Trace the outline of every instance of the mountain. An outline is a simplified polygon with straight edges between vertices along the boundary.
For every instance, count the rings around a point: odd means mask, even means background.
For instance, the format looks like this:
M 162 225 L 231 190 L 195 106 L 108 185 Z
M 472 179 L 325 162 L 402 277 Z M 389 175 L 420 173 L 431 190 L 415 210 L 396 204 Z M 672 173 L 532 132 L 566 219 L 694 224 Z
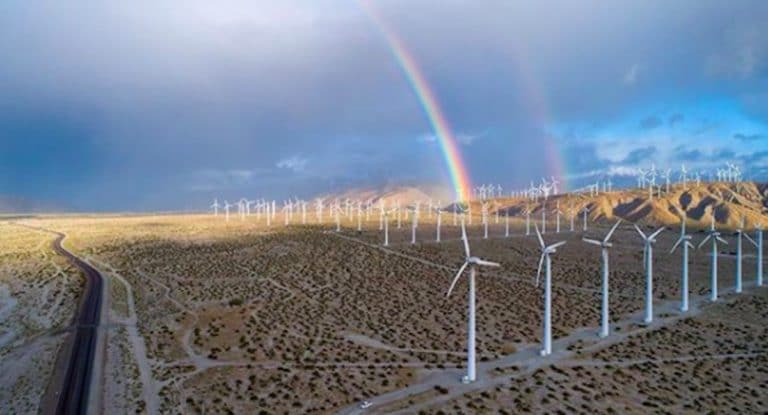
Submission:
M 385 185 L 380 187 L 375 187 L 355 188 L 340 192 L 327 194 L 319 197 L 328 200 L 333 200 L 338 199 L 343 200 L 347 199 L 354 200 L 371 201 L 375 203 L 383 199 L 387 204 L 399 201 L 402 206 L 410 205 L 418 201 L 426 203 L 430 200 L 437 204 L 440 201 L 446 202 L 453 198 L 452 192 L 444 187 L 433 185 L 410 186 L 400 185 Z
M 703 228 L 710 226 L 713 216 L 718 227 L 736 229 L 743 217 L 748 229 L 759 223 L 768 226 L 768 185 L 763 183 L 747 182 L 738 183 L 703 183 L 699 185 L 689 185 L 685 188 L 677 183 L 671 187 L 668 193 L 663 191 L 661 195 L 656 194 L 651 198 L 647 190 L 636 189 L 615 191 L 594 196 L 579 194 L 567 194 L 552 196 L 546 202 L 547 211 L 554 211 L 558 204 L 565 218 L 569 218 L 572 211 L 578 214 L 587 206 L 590 210 L 589 217 L 594 221 L 612 221 L 619 217 L 629 221 L 657 225 L 676 226 L 680 221 L 679 211 L 684 211 L 688 218 L 688 226 Z M 539 213 L 544 206 L 544 201 L 530 202 L 519 199 L 503 199 L 489 202 L 491 212 L 498 210 L 505 211 L 512 215 L 522 215 L 528 206 L 534 214 Z M 481 202 L 473 201 L 472 206 L 473 211 L 480 212 Z
M 51 203 L 42 202 L 15 196 L 0 195 L 0 213 L 41 213 L 60 212 L 64 210 L 60 207 L 58 207 Z

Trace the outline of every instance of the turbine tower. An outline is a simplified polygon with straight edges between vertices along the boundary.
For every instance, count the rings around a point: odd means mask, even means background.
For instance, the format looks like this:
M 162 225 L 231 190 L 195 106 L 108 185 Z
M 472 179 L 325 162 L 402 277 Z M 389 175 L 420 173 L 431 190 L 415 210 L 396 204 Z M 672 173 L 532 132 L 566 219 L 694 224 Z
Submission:
M 665 228 L 663 227 L 658 229 L 647 237 L 638 226 L 634 225 L 635 228 L 644 240 L 644 265 L 646 272 L 646 297 L 644 322 L 649 325 L 653 320 L 653 268 L 653 245 L 656 241 L 655 239 Z
M 756 255 L 757 259 L 756 280 L 756 286 L 759 287 L 763 285 L 763 266 L 762 262 L 763 258 L 763 248 L 762 224 L 756 224 L 755 227 L 756 236 L 754 241 L 746 232 L 744 235 L 748 240 L 757 249 Z
M 739 225 L 736 231 L 736 242 L 737 246 L 736 255 L 736 263 L 735 290 L 736 293 L 742 293 L 742 247 L 743 249 L 742 241 L 742 237 L 744 234 L 744 230 L 745 220 L 742 215 Z
M 715 220 L 713 215 L 710 229 L 706 237 L 698 246 L 699 249 L 706 244 L 707 241 L 711 239 L 712 243 L 711 256 L 711 301 L 716 301 L 718 297 L 718 283 L 717 279 L 718 267 L 718 252 L 717 245 L 718 241 L 727 245 L 727 241 L 726 241 L 720 237 L 720 233 L 715 230 Z
M 210 206 L 213 210 L 214 208 L 214 216 L 218 216 L 218 210 L 220 206 L 217 199 L 214 199 L 214 201 L 212 205 Z
M 584 242 L 599 246 L 601 247 L 602 265 L 602 293 L 601 316 L 601 326 L 600 337 L 607 337 L 609 334 L 609 256 L 609 250 L 613 245 L 609 242 L 611 237 L 622 221 L 620 218 L 602 241 L 587 238 L 583 238 Z
M 446 297 L 449 297 L 456 284 L 463 274 L 467 267 L 469 267 L 469 294 L 468 317 L 467 348 L 467 374 L 461 381 L 467 383 L 476 381 L 476 366 L 475 343 L 475 279 L 477 266 L 500 267 L 498 263 L 487 261 L 471 255 L 470 248 L 466 234 L 466 228 L 462 220 L 462 236 L 465 252 L 465 261 L 459 270 L 452 282 L 447 293 Z
M 441 231 L 442 213 L 442 209 L 438 208 L 436 208 L 436 242 L 439 243 L 441 242 Z
M 586 232 L 588 228 L 587 224 L 588 216 L 591 210 L 588 206 L 585 206 L 583 210 L 582 209 L 583 217 L 583 232 Z
M 562 240 L 547 247 L 538 228 L 535 224 L 535 229 L 540 245 L 542 252 L 537 270 L 536 285 L 538 288 L 542 266 L 545 265 L 545 284 L 543 332 L 543 347 L 540 353 L 542 357 L 550 355 L 552 351 L 551 318 L 551 254 L 556 253 L 556 249 L 567 242 Z
M 681 305 L 680 310 L 683 312 L 687 312 L 689 308 L 689 259 L 689 248 L 695 249 L 694 245 L 691 243 L 692 237 L 686 233 L 686 223 L 687 217 L 685 211 L 678 210 L 681 215 L 681 233 L 679 238 L 670 251 L 670 255 L 676 250 L 678 246 L 682 246 L 682 257 L 681 294 Z

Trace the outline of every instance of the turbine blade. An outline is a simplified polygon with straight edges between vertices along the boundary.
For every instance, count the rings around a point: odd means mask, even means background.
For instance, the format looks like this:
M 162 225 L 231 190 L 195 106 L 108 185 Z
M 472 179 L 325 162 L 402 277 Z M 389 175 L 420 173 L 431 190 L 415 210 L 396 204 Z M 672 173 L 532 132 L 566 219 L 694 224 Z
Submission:
M 467 237 L 464 221 L 462 221 L 462 238 L 465 250 L 465 252 L 466 258 L 470 258 L 471 254 L 470 253 L 470 249 Z
M 728 242 L 722 238 L 718 236 L 717 235 L 716 240 L 724 244 L 728 245 Z
M 540 260 L 538 266 L 536 280 L 535 284 L 538 288 L 539 284 L 539 281 L 542 268 L 543 264 L 546 254 L 546 252 L 545 252 L 541 254 Z
M 753 246 L 757 247 L 757 243 L 746 233 L 743 233 L 743 235 Z
M 465 262 L 460 268 L 458 272 L 452 282 L 446 295 L 446 297 L 449 297 L 456 284 L 469 264 L 469 262 Z
M 691 249 L 695 249 L 695 247 L 691 242 L 687 241 L 684 243 Z
M 670 254 L 674 252 L 677 248 L 684 240 L 682 237 L 680 238 L 679 238 L 673 246 L 671 250 L 670 249 Z
M 475 261 L 478 265 L 485 266 L 496 267 L 500 267 L 500 264 L 495 262 L 488 261 L 480 259 L 478 259 Z
M 711 237 L 711 235 L 707 235 L 699 244 L 697 248 L 698 249 L 700 249 Z
M 593 239 L 583 238 L 582 239 L 583 241 L 587 243 L 599 246 L 602 246 L 602 242 Z
M 653 233 L 649 236 L 649 239 L 653 239 L 666 229 L 665 227 L 662 227 L 658 229 Z
M 541 234 L 536 223 L 534 223 L 535 229 L 538 239 L 540 243 L 541 248 L 544 249 L 545 247 L 546 246 Z
M 559 247 L 564 245 L 568 242 L 566 241 L 561 241 L 547 247 L 547 250 L 552 251 L 553 251 Z
M 622 219 L 619 219 L 617 222 L 611 229 L 605 238 L 603 242 L 605 242 L 607 243 L 617 228 L 618 228 L 622 221 Z
M 637 232 L 641 235 L 643 239 L 647 239 L 646 235 L 645 235 L 639 227 L 635 224 L 633 224 L 633 225 Z

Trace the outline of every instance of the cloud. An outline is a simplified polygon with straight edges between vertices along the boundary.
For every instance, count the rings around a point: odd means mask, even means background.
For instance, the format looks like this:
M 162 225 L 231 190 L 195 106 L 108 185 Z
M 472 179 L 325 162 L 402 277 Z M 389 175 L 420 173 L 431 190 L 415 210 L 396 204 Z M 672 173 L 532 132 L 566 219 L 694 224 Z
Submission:
M 424 111 L 385 40 L 358 3 L 339 0 L 224 0 L 215 4 L 204 0 L 109 2 L 43 0 L 38 2 L 9 2 L 3 7 L 0 28 L 0 192 L 67 201 L 77 194 L 76 208 L 172 208 L 182 202 L 175 189 L 230 189 L 234 193 L 271 196 L 310 195 L 341 183 L 374 183 L 397 179 L 444 180 L 448 170 L 438 148 L 413 142 L 436 143 L 434 135 L 418 136 L 430 127 Z M 596 153 L 588 146 L 565 156 L 572 175 L 617 167 L 631 149 L 649 144 L 638 125 L 637 115 L 656 114 L 669 126 L 683 122 L 668 114 L 670 106 L 687 117 L 672 139 L 698 151 L 700 141 L 711 137 L 694 137 L 696 97 L 717 95 L 758 120 L 766 120 L 765 68 L 766 2 L 746 0 L 737 4 L 689 0 L 633 2 L 610 8 L 595 0 L 580 2 L 556 0 L 545 10 L 530 3 L 490 0 L 481 7 L 464 1 L 395 0 L 373 3 L 415 59 L 462 146 L 462 155 L 474 180 L 508 183 L 551 174 L 548 153 L 540 149 L 553 125 L 588 126 L 565 144 L 594 139 L 598 127 L 628 118 L 632 128 L 611 134 L 615 149 Z M 762 131 L 758 124 L 711 132 L 713 137 L 729 137 L 736 131 Z M 739 156 L 761 141 L 730 140 L 730 145 Z M 655 141 L 660 157 L 673 152 Z M 701 153 L 713 154 L 712 146 L 701 146 Z M 185 201 L 194 205 L 197 193 Z
M 469 146 L 476 142 L 478 139 L 482 138 L 485 133 L 479 134 L 460 133 L 456 133 L 455 136 L 457 142 L 462 145 Z M 433 133 L 425 133 L 417 137 L 417 141 L 422 142 L 428 143 L 432 143 L 437 142 L 437 136 Z
M 626 71 L 622 79 L 623 84 L 630 86 L 636 84 L 638 80 L 638 75 L 641 67 L 637 64 L 632 64 Z
M 291 170 L 295 173 L 303 172 L 306 168 L 308 161 L 307 159 L 298 155 L 294 155 L 292 156 L 281 160 L 276 163 L 276 167 L 280 169 L 286 169 Z
M 737 133 L 733 135 L 733 138 L 740 141 L 750 142 L 755 141 L 762 140 L 766 138 L 766 136 L 762 134 L 749 134 Z
M 685 146 L 679 146 L 674 149 L 674 156 L 676 160 L 682 161 L 693 162 L 701 160 L 704 156 L 699 149 L 690 149 Z
M 621 164 L 626 164 L 633 165 L 649 159 L 654 156 L 657 152 L 656 147 L 652 146 L 640 148 L 631 151 L 621 162 Z
M 677 123 L 682 123 L 685 119 L 684 115 L 679 113 L 675 113 L 669 117 L 667 122 L 670 127 L 674 127 Z
M 662 120 L 657 116 L 649 116 L 640 121 L 639 127 L 642 129 L 647 130 L 654 129 L 662 125 Z

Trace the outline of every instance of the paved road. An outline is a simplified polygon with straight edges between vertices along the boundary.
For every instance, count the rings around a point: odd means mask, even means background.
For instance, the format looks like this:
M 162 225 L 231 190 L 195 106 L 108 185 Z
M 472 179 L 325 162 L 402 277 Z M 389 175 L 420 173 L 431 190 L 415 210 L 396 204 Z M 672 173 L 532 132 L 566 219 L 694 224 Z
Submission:
M 56 414 L 86 414 L 89 400 L 89 392 L 95 359 L 97 339 L 97 330 L 101 311 L 103 280 L 99 272 L 64 248 L 61 244 L 66 235 L 54 231 L 58 236 L 53 243 L 53 249 L 60 255 L 65 257 L 86 275 L 86 283 L 77 314 L 73 322 L 74 336 L 71 342 L 69 361 L 58 395 L 58 401 L 56 405 Z

